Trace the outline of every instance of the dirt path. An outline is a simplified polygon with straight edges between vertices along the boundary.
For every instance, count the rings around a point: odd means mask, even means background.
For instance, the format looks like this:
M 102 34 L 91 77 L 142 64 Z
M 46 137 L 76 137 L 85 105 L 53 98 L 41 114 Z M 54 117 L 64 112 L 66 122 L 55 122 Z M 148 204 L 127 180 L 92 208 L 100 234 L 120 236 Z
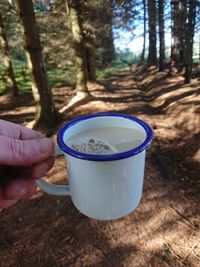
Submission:
M 68 111 L 67 116 L 68 120 L 83 114 L 98 112 L 111 111 L 125 113 L 140 117 L 146 121 L 153 127 L 155 134 L 155 139 L 147 154 L 146 168 L 143 197 L 141 203 L 135 212 L 122 219 L 110 222 L 101 222 L 90 219 L 79 213 L 68 198 L 53 197 L 43 194 L 39 189 L 32 199 L 20 203 L 2 213 L 0 225 L 0 266 L 5 267 L 58 267 L 62 266 L 73 267 L 175 267 L 183 266 L 194 267 L 200 266 L 200 244 L 199 197 L 199 124 L 199 93 L 197 84 L 187 87 L 183 86 L 181 78 L 167 78 L 166 73 L 155 73 L 154 69 L 146 74 L 137 69 L 132 75 L 126 71 L 120 73 L 101 85 L 97 84 L 90 84 L 90 89 L 94 97 L 84 104 Z M 64 159 L 57 159 L 56 165 L 47 177 L 50 182 L 65 183 L 66 173 Z M 67 97 L 65 92 L 60 89 L 54 89 L 55 98 L 60 99 Z

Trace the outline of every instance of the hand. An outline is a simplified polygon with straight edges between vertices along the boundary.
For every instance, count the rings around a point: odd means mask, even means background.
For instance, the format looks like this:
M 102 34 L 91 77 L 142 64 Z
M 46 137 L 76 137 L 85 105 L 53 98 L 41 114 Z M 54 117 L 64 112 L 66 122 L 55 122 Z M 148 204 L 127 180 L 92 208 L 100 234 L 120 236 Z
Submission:
M 0 210 L 11 206 L 19 200 L 28 198 L 32 196 L 36 189 L 36 184 L 35 179 L 40 178 L 45 175 L 52 167 L 54 163 L 54 145 L 52 141 L 44 136 L 40 133 L 19 125 L 2 120 L 0 120 Z

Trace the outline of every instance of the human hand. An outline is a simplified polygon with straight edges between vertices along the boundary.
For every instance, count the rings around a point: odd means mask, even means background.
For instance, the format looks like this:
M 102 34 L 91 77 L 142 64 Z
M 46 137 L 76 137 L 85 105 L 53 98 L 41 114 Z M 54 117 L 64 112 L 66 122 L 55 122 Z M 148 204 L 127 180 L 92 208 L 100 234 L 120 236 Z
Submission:
M 36 189 L 36 184 L 35 179 L 40 178 L 45 175 L 52 167 L 54 163 L 54 145 L 52 141 L 44 136 L 40 133 L 22 126 L 2 120 L 0 120 L 0 210 L 12 206 L 19 200 L 28 198 L 32 196 Z

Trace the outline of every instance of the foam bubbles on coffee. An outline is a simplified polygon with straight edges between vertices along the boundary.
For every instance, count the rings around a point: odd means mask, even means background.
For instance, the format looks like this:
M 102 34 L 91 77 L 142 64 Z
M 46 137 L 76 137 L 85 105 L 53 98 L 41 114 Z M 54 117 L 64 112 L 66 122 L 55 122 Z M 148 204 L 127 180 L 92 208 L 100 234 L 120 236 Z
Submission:
M 71 140 L 68 145 L 73 149 L 77 151 L 82 153 L 93 154 L 103 155 L 116 153 L 118 152 L 116 148 L 111 145 L 106 141 L 96 137 L 85 137 L 83 138 L 75 139 Z
M 136 129 L 127 128 L 123 127 L 111 127 L 107 127 L 95 128 L 84 131 L 77 134 L 72 137 L 67 141 L 67 145 L 73 149 L 80 152 L 88 154 L 106 155 L 110 154 L 121 153 L 128 151 L 137 147 L 143 143 L 145 138 L 144 133 L 142 136 L 141 132 Z

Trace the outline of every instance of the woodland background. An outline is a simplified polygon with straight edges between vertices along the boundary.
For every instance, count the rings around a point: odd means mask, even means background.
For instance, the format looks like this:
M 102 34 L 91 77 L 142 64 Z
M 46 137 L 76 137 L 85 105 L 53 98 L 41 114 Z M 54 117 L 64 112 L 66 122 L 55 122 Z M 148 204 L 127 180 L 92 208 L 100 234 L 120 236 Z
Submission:
M 20 202 L 1 213 L 0 228 L 0 267 L 31 266 L 43 267 L 68 266 L 105 267 L 109 266 L 148 267 L 172 267 L 179 266 L 198 267 L 200 263 L 200 224 L 199 203 L 200 181 L 200 48 L 200 2 L 196 0 L 134 0 L 128 1 L 124 0 L 62 0 L 0 0 L 0 118 L 36 129 L 55 140 L 57 130 L 66 122 L 81 115 L 99 112 L 117 112 L 129 114 L 143 119 L 150 124 L 154 131 L 155 137 L 152 145 L 147 152 L 146 169 L 143 198 L 138 209 L 125 218 L 111 222 L 100 222 L 87 218 L 76 210 L 69 199 L 49 196 L 38 190 L 31 200 Z M 48 181 L 58 183 L 66 183 L 66 171 L 64 159 L 58 158 L 54 167 L 47 176 Z M 141 45 L 130 48 L 130 43 L 138 38 L 142 39 Z

